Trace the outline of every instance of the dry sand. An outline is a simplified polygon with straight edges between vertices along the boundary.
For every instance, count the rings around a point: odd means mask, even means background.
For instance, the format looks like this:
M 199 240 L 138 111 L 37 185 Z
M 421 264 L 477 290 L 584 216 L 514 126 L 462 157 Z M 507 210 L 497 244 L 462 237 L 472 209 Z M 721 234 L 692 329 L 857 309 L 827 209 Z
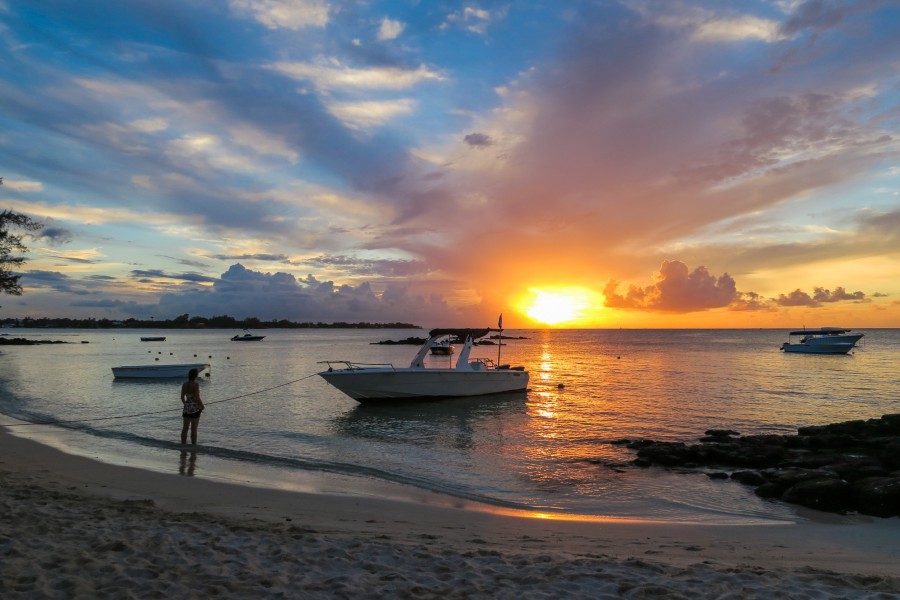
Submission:
M 836 517 L 790 525 L 720 526 L 610 521 L 566 521 L 465 510 L 423 501 L 400 501 L 350 495 L 309 494 L 257 488 L 106 464 L 65 453 L 0 430 L 0 598 L 178 598 L 201 597 L 252 598 L 563 598 L 897 598 L 900 593 L 900 520 Z

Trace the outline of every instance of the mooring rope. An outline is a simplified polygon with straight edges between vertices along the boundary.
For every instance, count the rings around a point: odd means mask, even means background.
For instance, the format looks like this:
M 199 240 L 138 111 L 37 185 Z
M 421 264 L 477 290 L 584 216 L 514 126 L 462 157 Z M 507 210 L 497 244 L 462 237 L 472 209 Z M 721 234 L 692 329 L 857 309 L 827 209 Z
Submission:
M 147 416 L 167 413 L 176 410 L 173 408 L 156 411 L 152 411 L 122 415 L 82 419 L 62 420 L 35 421 L 25 423 L 5 424 L 4 427 L 16 427 L 36 425 L 49 425 L 79 423 L 103 421 Z M 225 399 L 206 402 L 204 402 L 204 406 L 214 404 L 222 403 L 244 398 L 266 392 L 300 382 L 315 376 L 316 372 L 301 378 L 270 387 Z

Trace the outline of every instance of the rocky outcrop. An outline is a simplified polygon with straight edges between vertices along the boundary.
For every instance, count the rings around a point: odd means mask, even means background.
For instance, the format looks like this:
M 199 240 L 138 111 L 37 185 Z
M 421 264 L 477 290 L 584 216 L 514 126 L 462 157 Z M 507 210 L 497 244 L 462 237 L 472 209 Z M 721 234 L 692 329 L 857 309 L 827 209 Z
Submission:
M 636 465 L 646 467 L 655 465 L 667 467 L 717 469 L 708 476 L 716 478 L 728 477 L 745 485 L 753 486 L 757 495 L 835 513 L 857 512 L 882 517 L 900 516 L 900 413 L 879 418 L 800 428 L 797 435 L 761 435 L 743 436 L 732 430 L 710 430 L 695 444 L 646 440 L 619 440 L 613 443 L 627 446 L 637 452 Z

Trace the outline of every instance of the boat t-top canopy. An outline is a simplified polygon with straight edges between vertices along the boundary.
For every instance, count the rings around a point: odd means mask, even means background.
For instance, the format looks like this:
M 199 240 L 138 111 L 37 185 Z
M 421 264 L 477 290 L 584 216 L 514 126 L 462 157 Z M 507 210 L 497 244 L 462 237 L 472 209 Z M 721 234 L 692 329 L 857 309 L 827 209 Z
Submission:
M 847 333 L 853 330 L 850 329 L 831 327 L 825 327 L 818 329 L 808 329 L 789 332 L 789 335 L 837 335 Z

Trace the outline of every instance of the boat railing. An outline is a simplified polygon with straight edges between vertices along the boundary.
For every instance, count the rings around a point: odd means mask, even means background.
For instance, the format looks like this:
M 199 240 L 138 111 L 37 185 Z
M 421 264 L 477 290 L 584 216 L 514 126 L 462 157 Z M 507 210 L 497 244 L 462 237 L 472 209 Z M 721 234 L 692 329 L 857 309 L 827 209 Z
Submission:
M 395 369 L 394 365 L 389 363 L 361 363 L 343 360 L 326 360 L 324 361 L 318 361 L 317 364 L 324 364 L 328 365 L 328 371 L 332 371 L 336 368 L 332 365 L 344 365 L 341 370 L 359 370 L 375 368 L 384 368 Z
M 484 370 L 493 370 L 497 369 L 497 365 L 492 359 L 488 358 L 473 358 L 469 360 L 469 365 L 482 365 Z M 474 370 L 482 370 L 480 366 L 476 366 Z

